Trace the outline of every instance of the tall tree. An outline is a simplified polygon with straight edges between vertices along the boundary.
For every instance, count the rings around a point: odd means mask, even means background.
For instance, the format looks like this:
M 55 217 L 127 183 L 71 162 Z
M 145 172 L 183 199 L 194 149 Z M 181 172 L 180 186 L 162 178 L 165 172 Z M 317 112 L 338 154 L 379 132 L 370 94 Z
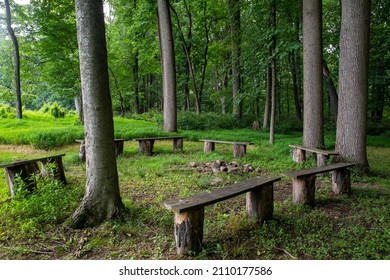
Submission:
M 274 143 L 275 119 L 276 113 L 276 92 L 277 88 L 276 81 L 277 81 L 276 76 L 276 2 L 277 1 L 273 0 L 271 10 L 271 27 L 274 32 L 273 33 L 271 40 L 271 56 L 272 54 L 271 63 L 271 102 L 270 125 L 270 133 L 269 137 L 270 143 L 272 146 Z
M 80 228 L 94 226 L 108 219 L 121 217 L 124 210 L 120 195 L 114 144 L 114 130 L 112 106 L 109 85 L 103 6 L 102 0 L 76 0 L 77 33 L 79 49 L 81 80 L 81 84 L 83 95 L 86 160 L 86 188 L 83 200 L 76 211 L 68 220 L 68 225 L 74 228 Z
M 9 0 L 4 0 L 5 7 L 6 11 L 6 17 L 7 29 L 13 43 L 14 49 L 14 77 L 15 81 L 16 113 L 16 118 L 21 119 L 22 119 L 22 108 L 21 93 L 20 70 L 20 61 L 19 46 L 17 38 L 14 31 L 12 27 L 12 21 Z
M 340 36 L 340 54 L 339 87 L 339 101 L 338 116 L 336 138 L 336 148 L 342 159 L 350 161 L 356 164 L 361 171 L 367 171 L 369 167 L 367 159 L 366 144 L 367 116 L 368 84 L 369 33 L 370 27 L 370 1 L 364 0 L 342 0 L 342 18 Z
M 334 117 L 335 123 L 337 122 L 338 106 L 338 98 L 336 88 L 333 81 L 330 71 L 325 60 L 323 62 L 323 74 L 326 79 L 328 91 L 328 93 L 332 109 Z
M 176 81 L 175 58 L 173 39 L 172 28 L 169 5 L 169 0 L 157 0 L 158 12 L 158 26 L 160 47 L 161 65 L 162 70 L 163 98 L 164 128 L 163 129 L 167 132 L 173 132 L 177 131 L 177 115 L 176 92 Z
M 240 118 L 242 117 L 242 112 L 241 83 L 241 68 L 240 64 L 241 48 L 241 30 L 240 18 L 241 14 L 240 9 L 240 0 L 228 0 L 228 4 L 230 12 L 230 22 L 231 30 L 232 46 L 231 44 L 232 52 L 231 60 L 232 66 L 232 74 L 233 84 L 232 88 L 233 92 L 233 115 Z
M 304 83 L 304 114 L 303 137 L 303 146 L 322 148 L 324 144 L 323 119 L 323 87 L 322 64 L 322 0 L 303 0 L 303 41 Z

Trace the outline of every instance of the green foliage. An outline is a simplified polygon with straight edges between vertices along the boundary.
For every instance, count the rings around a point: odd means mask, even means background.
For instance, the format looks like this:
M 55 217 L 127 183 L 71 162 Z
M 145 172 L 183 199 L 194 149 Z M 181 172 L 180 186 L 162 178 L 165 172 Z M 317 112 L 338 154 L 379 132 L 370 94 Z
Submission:
M 13 117 L 8 119 L 4 119 L 0 118 L 0 128 L 2 132 L 0 136 L 0 143 L 7 144 L 15 144 L 20 145 L 25 144 L 32 145 L 33 147 L 46 150 L 72 143 L 77 139 L 83 138 L 83 127 L 74 125 L 78 117 L 73 114 L 69 114 L 61 118 L 53 118 L 49 113 L 43 114 L 42 113 L 25 110 L 24 113 L 24 118 L 21 120 L 17 120 Z M 42 108 L 46 110 L 50 110 L 50 106 L 46 108 L 48 109 Z
M 9 105 L 0 103 L 0 119 L 14 118 L 16 114 L 16 110 L 10 106 Z
M 199 115 L 195 113 L 191 112 L 182 112 L 178 114 L 178 128 L 181 130 L 196 130 L 200 131 L 207 130 L 228 129 L 247 128 L 251 127 L 254 118 L 250 116 L 245 116 L 241 119 L 237 119 L 237 118 L 229 114 L 223 115 L 215 113 L 203 113 Z
M 12 231 L 15 235 L 14 238 L 33 238 L 43 234 L 48 230 L 47 226 L 51 226 L 63 222 L 77 204 L 76 198 L 80 199 L 82 193 L 81 189 L 63 185 L 60 181 L 40 178 L 36 178 L 37 185 L 37 189 L 32 192 L 25 190 L 23 183 L 16 179 L 16 190 L 15 197 L 8 203 L 0 204 L 0 215 L 2 222 L 7 227 L 2 227 L 3 235 L 9 235 Z
M 65 114 L 65 109 L 61 108 L 58 104 L 59 103 L 55 102 L 51 104 L 46 103 L 44 104 L 43 105 L 39 111 L 43 113 L 49 113 L 52 117 L 57 118 L 64 118 Z

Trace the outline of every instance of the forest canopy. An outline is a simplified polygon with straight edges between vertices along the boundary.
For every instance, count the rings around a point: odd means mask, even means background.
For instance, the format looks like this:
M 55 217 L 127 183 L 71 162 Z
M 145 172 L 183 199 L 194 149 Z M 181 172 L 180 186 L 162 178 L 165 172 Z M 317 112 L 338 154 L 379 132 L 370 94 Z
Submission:
M 180 112 L 215 113 L 228 116 L 232 115 L 238 103 L 247 126 L 256 120 L 262 124 L 266 106 L 268 70 L 274 58 L 276 62 L 276 126 L 284 126 L 287 120 L 293 127 L 301 127 L 303 106 L 302 39 L 302 2 L 275 1 L 276 26 L 271 23 L 273 1 L 227 1 L 239 3 L 239 29 L 238 38 L 233 37 L 231 30 L 231 12 L 225 0 L 180 1 L 171 0 L 170 5 L 176 65 L 177 97 L 177 107 Z M 80 92 L 80 79 L 74 1 L 57 0 L 53 1 L 33 0 L 29 1 L 10 1 L 13 25 L 20 47 L 21 96 L 24 108 L 38 110 L 47 105 L 56 103 L 65 111 L 77 109 Z M 129 117 L 147 112 L 155 114 L 162 111 L 162 83 L 156 9 L 156 2 L 150 0 L 140 1 L 109 0 L 105 2 L 106 31 L 111 94 L 115 114 Z M 388 130 L 390 121 L 390 85 L 389 22 L 390 2 L 383 0 L 373 0 L 371 6 L 368 104 L 369 134 L 380 134 Z M 324 0 L 322 9 L 323 57 L 328 71 L 324 79 L 324 118 L 326 127 L 334 128 L 334 117 L 328 92 L 330 78 L 337 92 L 339 64 L 341 13 L 340 0 Z M 0 4 L 0 99 L 2 104 L 15 107 L 13 47 L 6 28 L 3 0 Z M 232 66 L 236 61 L 232 50 L 235 39 L 239 39 L 240 94 L 237 98 L 232 94 L 234 86 Z M 273 37 L 275 41 L 274 51 L 270 53 Z

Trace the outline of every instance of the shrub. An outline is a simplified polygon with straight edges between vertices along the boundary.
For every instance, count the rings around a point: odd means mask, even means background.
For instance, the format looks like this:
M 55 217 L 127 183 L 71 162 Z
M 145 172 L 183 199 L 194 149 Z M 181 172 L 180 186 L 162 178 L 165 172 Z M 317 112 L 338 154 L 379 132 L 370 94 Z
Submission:
M 54 104 L 48 104 L 46 103 L 41 107 L 40 112 L 44 113 L 48 113 L 55 118 L 64 118 L 65 114 L 65 110 L 59 106 L 57 102 L 52 103 Z
M 64 118 L 65 115 L 65 111 L 61 108 L 60 107 L 56 102 L 54 102 L 51 107 L 50 109 L 50 113 L 53 117 L 58 118 Z
M 0 118 L 4 118 L 4 119 L 8 118 L 13 117 L 16 115 L 16 110 L 10 106 L 6 104 L 0 104 Z
M 255 118 L 253 116 L 247 115 L 239 119 L 229 114 L 222 115 L 215 113 L 203 113 L 199 115 L 193 112 L 181 112 L 178 116 L 178 128 L 182 130 L 211 130 L 226 129 L 247 128 L 251 127 L 252 123 Z

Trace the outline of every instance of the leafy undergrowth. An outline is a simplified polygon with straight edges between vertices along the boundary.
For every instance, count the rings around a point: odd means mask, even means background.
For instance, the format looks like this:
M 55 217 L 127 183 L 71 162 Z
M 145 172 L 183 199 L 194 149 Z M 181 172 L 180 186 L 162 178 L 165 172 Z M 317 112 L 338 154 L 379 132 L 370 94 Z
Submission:
M 145 156 L 138 154 L 136 141 L 126 141 L 124 155 L 117 159 L 122 198 L 128 210 L 125 222 L 109 221 L 95 228 L 75 230 L 64 227 L 62 223 L 75 209 L 82 198 L 85 181 L 85 164 L 78 161 L 78 145 L 73 144 L 49 153 L 66 152 L 64 167 L 69 184 L 65 186 L 51 181 L 41 181 L 37 192 L 29 194 L 21 192 L 14 198 L 9 198 L 4 176 L 0 172 L 0 259 L 177 259 L 173 229 L 173 212 L 164 209 L 163 201 L 173 198 L 185 196 L 229 184 L 249 176 L 264 174 L 280 176 L 281 172 L 301 167 L 292 161 L 288 144 L 295 140 L 281 138 L 273 148 L 262 141 L 249 146 L 245 157 L 234 160 L 251 164 L 258 169 L 258 174 L 207 174 L 185 169 L 190 161 L 206 162 L 217 159 L 232 161 L 232 147 L 228 145 L 217 145 L 214 153 L 204 155 L 202 142 L 184 141 L 184 152 L 172 153 L 172 143 L 167 141 L 156 142 L 154 156 Z M 274 219 L 261 227 L 246 218 L 244 195 L 205 208 L 204 244 L 202 252 L 197 257 L 183 257 L 187 259 L 390 259 L 389 205 L 390 201 L 389 148 L 369 148 L 369 159 L 374 174 L 369 177 L 352 176 L 352 196 L 332 194 L 330 176 L 317 177 L 316 207 L 307 207 L 291 203 L 291 181 L 284 177 L 275 184 L 275 200 Z M 46 152 L 25 146 L 2 145 L 0 151 L 4 161 L 19 158 L 35 157 Z M 306 165 L 314 164 L 310 160 Z

